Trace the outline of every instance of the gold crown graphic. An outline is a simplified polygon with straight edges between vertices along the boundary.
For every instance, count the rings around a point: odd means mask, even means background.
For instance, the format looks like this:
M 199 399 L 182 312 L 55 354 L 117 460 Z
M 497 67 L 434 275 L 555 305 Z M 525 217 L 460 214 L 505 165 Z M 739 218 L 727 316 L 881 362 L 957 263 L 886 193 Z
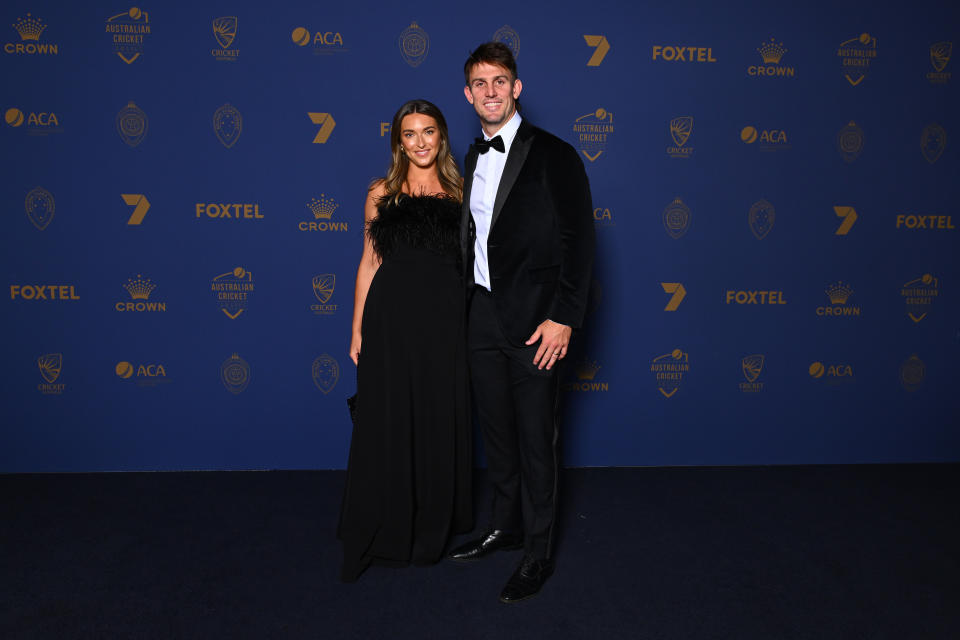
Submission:
M 150 282 L 149 278 L 144 280 L 139 273 L 136 280 L 128 279 L 128 283 L 122 286 L 129 292 L 132 299 L 137 300 L 144 300 L 148 299 L 151 292 L 157 286 Z
M 826 292 L 833 304 L 845 304 L 853 291 L 851 287 L 841 282 L 837 282 L 827 287 Z
M 601 368 L 596 361 L 585 361 L 576 367 L 576 374 L 579 380 L 592 380 L 595 376 L 598 370 Z
M 313 198 L 308 206 L 311 210 L 316 219 L 322 219 L 329 220 L 339 205 L 332 199 L 326 199 L 325 194 L 321 194 L 320 198 Z
M 32 17 L 29 12 L 26 17 L 22 17 L 12 26 L 19 32 L 22 41 L 32 40 L 38 41 L 42 31 L 47 27 L 41 21 Z
M 776 43 L 772 37 L 769 43 L 765 43 L 756 50 L 761 54 L 764 63 L 773 64 L 778 64 L 787 50 L 782 43 Z

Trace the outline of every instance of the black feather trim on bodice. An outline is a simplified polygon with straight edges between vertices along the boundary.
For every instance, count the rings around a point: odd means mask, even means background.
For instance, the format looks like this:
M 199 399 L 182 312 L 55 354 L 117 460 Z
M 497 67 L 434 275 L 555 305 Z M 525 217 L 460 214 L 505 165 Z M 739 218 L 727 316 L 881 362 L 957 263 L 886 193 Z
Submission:
M 461 204 L 452 197 L 412 196 L 401 194 L 398 203 L 393 203 L 392 196 L 381 199 L 377 206 L 378 216 L 367 225 L 367 233 L 377 254 L 383 259 L 394 253 L 400 243 L 453 257 L 460 257 L 459 229 L 461 210 Z

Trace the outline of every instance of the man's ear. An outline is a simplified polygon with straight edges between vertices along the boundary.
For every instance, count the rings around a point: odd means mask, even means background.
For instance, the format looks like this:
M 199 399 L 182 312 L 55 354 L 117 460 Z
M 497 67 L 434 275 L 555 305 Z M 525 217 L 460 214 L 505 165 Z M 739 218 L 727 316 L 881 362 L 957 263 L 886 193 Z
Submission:
M 472 105 L 474 102 L 474 100 L 471 92 L 469 86 L 465 86 L 464 89 L 464 94 L 468 102 Z
M 522 90 L 522 83 L 519 78 L 514 81 L 513 92 L 512 90 L 513 99 L 515 100 L 519 97 Z

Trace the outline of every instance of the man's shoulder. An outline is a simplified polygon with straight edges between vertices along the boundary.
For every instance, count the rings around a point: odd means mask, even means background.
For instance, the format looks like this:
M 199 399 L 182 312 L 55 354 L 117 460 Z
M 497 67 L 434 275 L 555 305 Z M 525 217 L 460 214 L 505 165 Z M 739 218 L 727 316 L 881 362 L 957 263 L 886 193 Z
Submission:
M 561 151 L 565 153 L 570 153 L 577 155 L 575 149 L 568 142 L 557 136 L 531 123 L 525 119 L 521 124 L 521 129 L 526 128 L 526 135 L 533 138 L 534 144 L 546 150 L 553 152 Z

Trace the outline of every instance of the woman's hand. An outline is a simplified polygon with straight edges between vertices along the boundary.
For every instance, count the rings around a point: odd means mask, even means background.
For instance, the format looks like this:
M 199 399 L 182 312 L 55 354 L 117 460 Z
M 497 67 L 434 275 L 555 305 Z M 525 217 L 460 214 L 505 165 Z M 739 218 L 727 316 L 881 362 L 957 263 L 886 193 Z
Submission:
M 354 333 L 352 337 L 349 351 L 350 357 L 353 361 L 355 365 L 358 365 L 359 355 L 360 357 L 361 339 L 361 335 L 358 333 Z

